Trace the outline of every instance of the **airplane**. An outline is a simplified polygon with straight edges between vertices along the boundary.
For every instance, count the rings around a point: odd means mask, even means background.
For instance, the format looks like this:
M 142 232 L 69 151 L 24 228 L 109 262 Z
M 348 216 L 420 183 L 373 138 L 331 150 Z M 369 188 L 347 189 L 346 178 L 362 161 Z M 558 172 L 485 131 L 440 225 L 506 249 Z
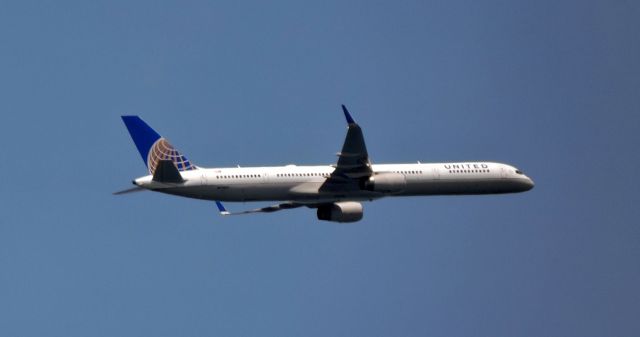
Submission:
M 315 209 L 319 220 L 344 223 L 360 221 L 363 217 L 362 201 L 371 201 L 385 197 L 445 195 L 471 195 L 516 193 L 531 190 L 535 183 L 520 170 L 511 165 L 495 162 L 412 163 L 404 164 L 372 164 L 367 151 L 362 130 L 352 117 L 346 107 L 341 105 L 347 124 L 347 133 L 336 164 L 330 165 L 308 166 L 287 165 L 283 166 L 214 168 L 198 167 L 137 116 L 122 116 L 123 121 L 150 174 L 131 181 L 136 187 L 113 193 L 117 195 L 146 190 L 197 199 L 214 201 L 221 215 L 232 215 L 258 213 L 267 213 L 301 207 Z M 273 201 L 281 203 L 271 206 L 238 212 L 229 212 L 221 202 L 242 202 Z

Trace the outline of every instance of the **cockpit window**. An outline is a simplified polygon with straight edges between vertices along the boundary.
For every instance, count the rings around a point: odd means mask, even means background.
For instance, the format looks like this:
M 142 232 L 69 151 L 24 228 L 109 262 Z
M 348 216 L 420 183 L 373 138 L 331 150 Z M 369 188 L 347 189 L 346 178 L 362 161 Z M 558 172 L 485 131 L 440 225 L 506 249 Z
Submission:
M 523 172 L 519 170 L 515 170 L 516 173 L 520 175 L 521 175 L 525 174 Z

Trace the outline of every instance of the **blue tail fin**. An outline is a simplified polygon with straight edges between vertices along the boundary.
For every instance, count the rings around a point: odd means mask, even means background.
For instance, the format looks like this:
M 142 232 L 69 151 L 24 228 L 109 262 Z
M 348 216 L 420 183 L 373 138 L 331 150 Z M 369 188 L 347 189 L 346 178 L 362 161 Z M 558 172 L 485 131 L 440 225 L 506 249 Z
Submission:
M 149 170 L 149 174 L 154 174 L 156 168 L 160 160 L 171 160 L 179 171 L 193 170 L 197 168 L 184 156 L 173 147 L 166 139 L 162 137 L 141 119 L 137 116 L 122 116 L 122 119 L 126 126 L 142 158 Z

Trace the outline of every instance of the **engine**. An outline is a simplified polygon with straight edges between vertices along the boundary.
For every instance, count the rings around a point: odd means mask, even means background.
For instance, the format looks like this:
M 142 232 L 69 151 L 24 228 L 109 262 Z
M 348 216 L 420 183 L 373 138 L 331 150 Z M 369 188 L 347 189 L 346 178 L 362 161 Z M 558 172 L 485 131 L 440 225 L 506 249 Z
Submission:
M 400 192 L 405 189 L 406 185 L 406 180 L 404 175 L 399 173 L 380 173 L 372 176 L 363 182 L 362 187 L 364 189 L 370 191 L 388 193 L 395 193 Z
M 355 222 L 361 220 L 363 216 L 363 207 L 360 203 L 356 202 L 336 202 L 336 203 L 324 205 L 318 207 L 317 212 L 317 216 L 319 220 L 333 221 L 336 222 Z

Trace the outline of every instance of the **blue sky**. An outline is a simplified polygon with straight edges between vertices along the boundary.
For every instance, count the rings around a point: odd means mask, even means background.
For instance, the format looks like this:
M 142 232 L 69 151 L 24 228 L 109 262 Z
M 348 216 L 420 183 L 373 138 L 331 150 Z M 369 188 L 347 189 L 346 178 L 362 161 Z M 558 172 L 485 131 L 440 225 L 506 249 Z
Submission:
M 5 148 L 0 195 L 0 335 L 13 336 L 399 336 L 636 336 L 640 334 L 640 239 L 637 172 L 640 117 L 640 5 L 632 1 L 325 1 L 321 2 L 157 1 L 7 1 L 0 5 L 0 139 Z M 301 209 L 260 216 L 220 218 L 213 203 L 147 193 L 115 197 L 110 193 L 129 186 L 130 179 L 145 174 L 145 167 L 118 116 L 138 113 L 199 166 L 332 164 L 346 134 L 341 105 L 346 104 L 363 128 L 373 162 L 489 160 L 508 162 L 522 169 L 537 182 L 535 190 L 519 195 L 388 199 L 365 204 L 365 220 L 350 226 L 316 221 L 313 210 Z M 257 205 L 229 204 L 228 208 L 241 209 Z

